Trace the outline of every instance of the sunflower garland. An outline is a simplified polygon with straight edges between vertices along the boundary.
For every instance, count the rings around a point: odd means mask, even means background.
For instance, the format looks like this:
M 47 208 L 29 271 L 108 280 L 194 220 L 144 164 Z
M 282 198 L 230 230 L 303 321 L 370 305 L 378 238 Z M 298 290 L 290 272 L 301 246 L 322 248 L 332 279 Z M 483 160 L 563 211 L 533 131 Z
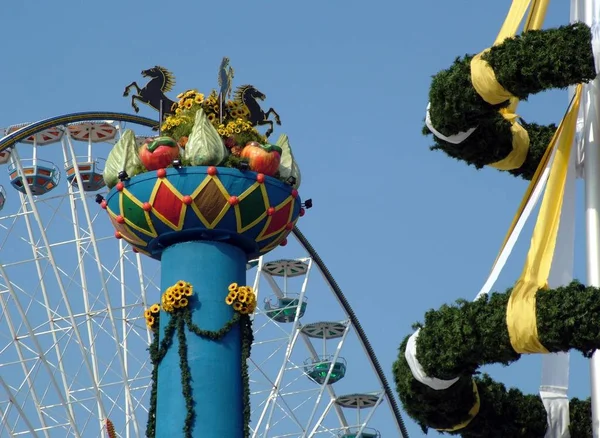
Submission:
M 431 310 L 425 314 L 424 324 L 416 324 L 419 334 L 416 343 L 418 360 L 427 376 L 445 380 L 459 379 L 445 390 L 435 390 L 415 379 L 409 366 L 405 353 L 409 337 L 405 338 L 400 348 L 400 353 L 393 370 L 398 393 L 407 413 L 427 432 L 428 428 L 447 430 L 466 423 L 464 427 L 448 432 L 468 438 L 483 437 L 497 438 L 544 437 L 547 425 L 547 414 L 539 395 L 525 395 L 514 387 L 508 390 L 485 374 L 475 377 L 480 366 L 497 363 L 507 365 L 521 358 L 511 345 L 505 319 L 507 306 L 512 289 L 504 293 L 494 293 L 471 302 L 460 300 L 453 306 L 444 305 L 438 310 Z M 588 359 L 600 345 L 600 331 L 597 323 L 600 319 L 600 289 L 583 285 L 576 281 L 566 286 L 538 292 L 536 302 L 537 325 L 540 342 L 551 352 L 579 351 Z M 592 438 L 590 400 L 580 400 L 575 398 L 570 401 L 571 437 Z M 477 414 L 473 415 L 471 411 L 476 404 L 476 396 L 480 401 Z
M 250 398 L 249 375 L 247 362 L 250 356 L 253 339 L 252 321 L 247 313 L 235 312 L 232 318 L 221 329 L 214 331 L 202 329 L 192 321 L 192 312 L 188 304 L 197 297 L 193 294 L 193 288 L 191 284 L 183 281 L 179 281 L 165 291 L 162 298 L 163 310 L 169 312 L 171 317 L 165 329 L 163 338 L 159 341 L 158 330 L 160 319 L 160 313 L 152 313 L 159 305 L 155 304 L 148 309 L 154 318 L 152 328 L 154 335 L 153 340 L 148 349 L 152 365 L 150 403 L 146 433 L 147 438 L 156 438 L 156 415 L 158 366 L 171 346 L 176 334 L 178 343 L 178 351 L 180 363 L 182 392 L 186 407 L 186 416 L 182 430 L 184 438 L 192 438 L 194 424 L 196 416 L 191 385 L 191 374 L 187 354 L 187 336 L 186 331 L 202 338 L 217 341 L 222 339 L 239 323 L 241 334 L 241 373 L 243 389 L 244 414 L 244 438 L 250 438 Z M 238 295 L 235 302 L 239 302 L 239 293 L 246 293 L 246 309 L 250 308 L 252 301 L 256 307 L 255 296 L 251 288 L 243 286 L 237 289 Z

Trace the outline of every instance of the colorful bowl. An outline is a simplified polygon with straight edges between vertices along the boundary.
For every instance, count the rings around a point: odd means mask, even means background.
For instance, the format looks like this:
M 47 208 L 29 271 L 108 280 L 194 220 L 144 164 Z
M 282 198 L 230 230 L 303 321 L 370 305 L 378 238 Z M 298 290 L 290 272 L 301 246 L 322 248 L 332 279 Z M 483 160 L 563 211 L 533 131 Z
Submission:
M 266 253 L 285 242 L 301 213 L 301 200 L 296 190 L 277 179 L 250 171 L 242 171 L 231 168 L 202 166 L 162 169 L 141 174 L 119 183 L 111 190 L 102 205 L 107 211 L 116 231 L 116 237 L 124 239 L 138 251 L 159 260 L 164 248 L 180 242 L 198 240 L 207 240 L 227 242 L 243 249 L 250 260 Z

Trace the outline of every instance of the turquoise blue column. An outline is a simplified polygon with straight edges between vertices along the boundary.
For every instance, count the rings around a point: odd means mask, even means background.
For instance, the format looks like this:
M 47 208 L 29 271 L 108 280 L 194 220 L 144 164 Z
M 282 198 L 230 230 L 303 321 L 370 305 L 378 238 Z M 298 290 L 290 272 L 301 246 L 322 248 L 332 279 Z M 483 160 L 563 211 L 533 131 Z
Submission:
M 239 327 L 237 324 L 223 339 L 217 342 L 201 338 L 186 330 L 189 364 L 192 377 L 191 385 L 196 415 L 192 437 L 213 438 L 242 438 L 244 425 L 243 412 L 243 388 L 241 374 L 241 339 Z M 239 249 L 227 243 L 194 241 L 173 245 L 163 251 L 161 261 L 161 288 L 163 292 L 181 279 L 192 284 L 195 298 L 191 303 L 192 320 L 200 329 L 215 331 L 221 329 L 233 316 L 234 310 L 224 302 L 230 283 L 246 284 L 246 255 Z M 182 436 L 182 430 L 187 412 L 181 386 L 180 358 L 178 350 L 179 343 L 175 334 L 172 344 L 158 368 L 156 424 L 156 438 L 178 438 Z M 160 319 L 160 339 L 164 338 L 164 328 L 170 320 L 170 315 L 161 310 Z

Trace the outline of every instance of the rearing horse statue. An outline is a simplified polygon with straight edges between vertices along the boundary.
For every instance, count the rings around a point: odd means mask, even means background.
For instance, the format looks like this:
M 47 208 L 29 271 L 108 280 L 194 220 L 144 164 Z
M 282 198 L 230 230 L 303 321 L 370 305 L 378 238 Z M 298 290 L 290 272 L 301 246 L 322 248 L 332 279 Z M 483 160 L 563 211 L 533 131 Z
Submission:
M 137 93 L 131 97 L 131 105 L 137 114 L 139 110 L 136 100 L 148 105 L 160 112 L 162 100 L 162 109 L 163 115 L 173 113 L 173 106 L 175 102 L 168 98 L 164 93 L 171 91 L 175 83 L 175 78 L 173 74 L 162 66 L 156 66 L 152 68 L 141 72 L 142 76 L 151 78 L 149 82 L 141 89 L 135 81 L 125 88 L 123 96 L 128 96 L 132 87 L 135 87 Z
M 257 100 L 265 100 L 266 95 L 261 92 L 251 85 L 245 85 L 238 87 L 235 93 L 234 100 L 245 105 L 249 112 L 248 120 L 253 126 L 270 125 L 270 128 L 266 131 L 265 136 L 268 138 L 274 130 L 274 125 L 272 120 L 269 120 L 269 116 L 273 114 L 275 118 L 275 122 L 279 125 L 281 125 L 280 117 L 276 111 L 271 107 L 266 113 L 261 108 Z

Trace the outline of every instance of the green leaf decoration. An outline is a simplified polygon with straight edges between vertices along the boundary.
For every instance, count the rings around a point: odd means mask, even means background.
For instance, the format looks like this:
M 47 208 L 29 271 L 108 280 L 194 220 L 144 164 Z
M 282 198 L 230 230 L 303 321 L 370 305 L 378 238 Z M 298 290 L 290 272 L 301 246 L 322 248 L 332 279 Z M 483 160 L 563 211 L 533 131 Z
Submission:
M 285 180 L 291 176 L 295 178 L 297 182 L 292 186 L 296 189 L 300 188 L 301 180 L 301 175 L 300 170 L 294 158 L 287 134 L 281 134 L 275 145 L 280 147 L 282 151 L 279 169 L 280 178 Z
M 498 81 L 506 90 L 523 101 L 536 94 L 551 89 L 559 89 L 593 80 L 596 76 L 591 40 L 591 29 L 583 23 L 575 23 L 554 29 L 530 30 L 495 46 L 483 56 L 495 73 Z M 472 85 L 470 65 L 472 55 L 456 58 L 450 67 L 436 74 L 433 78 L 429 92 L 431 122 L 437 131 L 447 137 L 477 127 L 473 133 L 460 144 L 452 144 L 434 136 L 432 149 L 444 151 L 449 157 L 464 161 L 478 169 L 504 159 L 512 150 L 511 124 L 498 113 L 499 108 L 508 107 L 509 101 L 496 105 L 491 105 L 482 99 Z M 522 120 L 520 122 L 528 132 L 530 138 L 529 151 L 522 167 L 506 172 L 526 180 L 531 179 L 556 129 L 554 124 L 544 125 Z M 432 135 L 428 128 L 423 127 L 424 134 Z
M 103 173 L 103 177 L 108 188 L 112 188 L 119 182 L 118 173 L 124 170 L 130 178 L 143 172 L 145 169 L 138 155 L 138 148 L 136 144 L 135 134 L 132 130 L 128 129 L 124 131 L 122 136 L 112 149 L 107 159 L 105 169 Z
M 158 367 L 172 345 L 173 338 L 177 336 L 179 347 L 177 352 L 180 358 L 180 363 L 182 394 L 186 405 L 186 417 L 182 429 L 182 437 L 187 438 L 192 438 L 196 415 L 193 396 L 190 383 L 191 377 L 188 355 L 187 337 L 193 335 L 219 343 L 237 324 L 240 328 L 242 340 L 241 363 L 241 375 L 243 387 L 244 423 L 243 438 L 251 437 L 250 424 L 251 417 L 250 394 L 250 383 L 248 365 L 253 339 L 252 321 L 249 315 L 241 315 L 236 312 L 232 318 L 219 330 L 213 331 L 202 329 L 192 322 L 192 312 L 189 307 L 175 309 L 171 314 L 171 318 L 165 327 L 163 338 L 159 339 L 160 314 L 156 315 L 156 320 L 153 330 L 154 336 L 149 348 L 151 362 L 153 367 L 151 377 L 150 405 L 146 430 L 146 438 L 156 438 L 156 415 Z M 189 299 L 198 299 L 193 296 Z
M 506 311 L 512 288 L 504 293 L 491 293 L 473 301 L 459 300 L 453 305 L 444 305 L 425 314 L 424 324 L 416 324 L 420 329 L 416 344 L 418 360 L 427 376 L 447 380 L 458 377 L 458 381 L 445 390 L 434 390 L 415 379 L 406 360 L 405 353 L 408 336 L 403 340 L 393 371 L 398 394 L 406 412 L 426 431 L 430 428 L 448 429 L 468 419 L 470 410 L 474 403 L 472 380 L 476 382 L 481 403 L 479 412 L 465 428 L 449 433 L 467 438 L 544 438 L 547 426 L 547 415 L 539 394 L 528 395 L 515 388 L 507 388 L 479 370 L 481 366 L 495 364 L 510 365 L 521 357 L 512 347 L 506 323 Z M 600 319 L 600 289 L 573 281 L 568 285 L 538 292 L 536 302 L 537 329 L 540 341 L 551 353 L 578 350 L 588 359 L 600 345 L 600 331 L 597 326 Z M 570 400 L 570 429 L 572 438 L 592 438 L 591 400 L 580 400 L 575 398 Z
M 193 166 L 201 166 L 218 165 L 224 161 L 228 154 L 228 152 L 222 140 L 217 131 L 212 125 L 205 114 L 202 108 L 197 111 L 193 127 L 184 151 L 184 160 L 188 162 Z

